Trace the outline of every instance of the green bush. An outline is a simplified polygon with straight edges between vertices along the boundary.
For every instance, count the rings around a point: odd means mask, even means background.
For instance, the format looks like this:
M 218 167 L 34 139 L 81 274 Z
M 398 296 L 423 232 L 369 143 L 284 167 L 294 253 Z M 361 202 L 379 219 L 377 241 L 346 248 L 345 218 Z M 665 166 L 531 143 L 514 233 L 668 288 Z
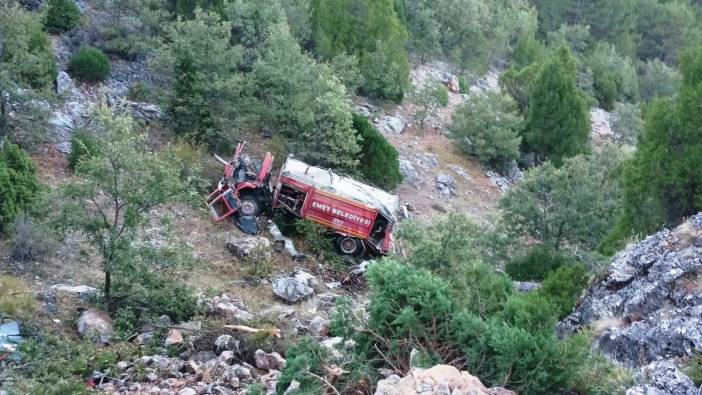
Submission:
M 298 220 L 295 224 L 296 233 L 300 235 L 307 245 L 308 249 L 314 254 L 319 255 L 324 255 L 332 251 L 333 251 L 333 241 L 327 228 L 309 220 Z
M 702 386 L 702 355 L 698 354 L 690 358 L 686 363 L 683 369 L 684 373 L 688 375 L 693 381 L 697 387 Z
M 520 281 L 543 281 L 549 274 L 565 264 L 573 263 L 574 259 L 566 254 L 561 252 L 554 252 L 549 248 L 542 246 L 537 246 L 528 251 L 527 254 L 512 261 L 507 264 L 505 270 L 513 280 Z
M 74 171 L 78 163 L 82 160 L 99 154 L 99 147 L 96 139 L 84 130 L 78 130 L 72 135 L 71 142 L 71 150 L 68 156 L 69 165 Z
M 49 0 L 48 10 L 45 25 L 48 32 L 53 34 L 57 34 L 71 30 L 79 25 L 81 14 L 74 0 Z
M 466 154 L 476 156 L 481 162 L 500 166 L 511 160 L 518 159 L 521 140 L 518 134 L 523 122 L 522 118 L 517 112 L 517 105 L 511 97 L 499 93 L 489 92 L 487 96 L 477 95 L 472 95 L 467 102 L 459 107 L 453 117 L 450 131 L 453 138 L 457 140 L 461 148 Z
M 316 393 L 322 384 L 319 380 L 308 373 L 312 373 L 318 376 L 325 377 L 326 373 L 324 369 L 327 352 L 326 348 L 313 338 L 308 336 L 298 340 L 286 350 L 286 366 L 281 373 L 279 380 L 276 387 L 276 393 L 282 395 L 294 379 L 300 383 L 300 393 Z
M 510 297 L 504 305 L 500 316 L 507 324 L 527 330 L 531 332 L 547 331 L 552 330 L 555 326 L 558 313 L 558 307 L 552 299 L 536 292 L 533 292 L 525 295 L 516 294 Z
M 12 236 L 10 246 L 10 252 L 12 257 L 19 262 L 25 262 L 35 260 L 51 253 L 55 247 L 54 242 L 48 231 L 44 229 L 29 215 L 21 215 L 15 219 L 12 228 Z
M 110 70 L 110 65 L 109 60 L 105 54 L 99 49 L 92 47 L 82 47 L 72 56 L 69 62 L 68 69 L 72 76 L 86 82 L 97 82 L 105 80 L 109 76 Z
M 399 168 L 398 152 L 380 133 L 377 129 L 370 124 L 366 118 L 358 114 L 353 114 L 353 126 L 361 140 L 361 156 L 359 162 L 359 170 L 366 180 L 384 189 L 393 189 L 402 182 L 402 175 Z
M 40 195 L 42 189 L 38 181 L 35 176 L 36 171 L 36 167 L 23 150 L 16 145 L 5 141 L 4 148 L 0 149 L 0 202 L 0 231 L 13 222 L 17 214 L 31 209 L 37 199 Z
M 563 265 L 548 275 L 543 282 L 537 293 L 551 299 L 558 308 L 558 318 L 562 318 L 571 312 L 580 295 L 588 283 L 589 277 L 586 268 L 581 264 L 577 263 L 573 264 Z

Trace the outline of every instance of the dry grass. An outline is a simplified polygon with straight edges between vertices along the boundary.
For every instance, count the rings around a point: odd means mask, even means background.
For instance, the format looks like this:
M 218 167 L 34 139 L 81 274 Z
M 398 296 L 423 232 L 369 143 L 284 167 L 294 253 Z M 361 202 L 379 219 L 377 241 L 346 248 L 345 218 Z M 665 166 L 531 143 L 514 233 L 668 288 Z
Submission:
M 34 292 L 30 289 L 28 285 L 21 280 L 17 278 L 6 276 L 0 276 L 0 318 L 19 318 L 31 316 L 37 309 L 37 304 Z

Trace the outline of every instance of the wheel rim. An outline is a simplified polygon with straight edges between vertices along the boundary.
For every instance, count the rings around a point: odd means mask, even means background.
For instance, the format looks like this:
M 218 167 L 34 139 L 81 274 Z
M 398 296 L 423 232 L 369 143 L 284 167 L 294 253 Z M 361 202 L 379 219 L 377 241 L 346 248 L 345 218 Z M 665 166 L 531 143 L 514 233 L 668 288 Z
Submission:
M 355 240 L 351 238 L 343 238 L 339 243 L 340 248 L 342 252 L 346 254 L 350 254 L 354 253 L 357 247 L 357 244 Z
M 247 215 L 251 216 L 255 215 L 257 210 L 257 206 L 256 203 L 250 200 L 243 200 L 241 203 L 241 212 L 243 215 Z

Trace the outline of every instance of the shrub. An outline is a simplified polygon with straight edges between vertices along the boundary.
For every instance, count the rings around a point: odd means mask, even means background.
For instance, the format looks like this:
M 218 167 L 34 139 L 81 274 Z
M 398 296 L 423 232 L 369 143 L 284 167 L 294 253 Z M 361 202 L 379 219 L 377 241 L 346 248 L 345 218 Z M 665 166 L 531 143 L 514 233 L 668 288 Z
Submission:
M 502 310 L 503 306 L 513 292 L 511 280 L 505 275 L 496 273 L 493 267 L 487 265 L 479 261 L 464 264 L 461 268 L 463 276 L 459 276 L 458 281 L 466 285 L 459 287 L 459 295 L 467 309 L 481 317 L 489 317 Z
M 110 70 L 110 65 L 109 60 L 105 54 L 99 49 L 92 47 L 83 47 L 71 56 L 68 66 L 68 70 L 74 77 L 87 82 L 97 82 L 105 80 L 109 76 Z
M 575 393 L 599 395 L 622 394 L 635 383 L 634 382 L 631 371 L 624 367 L 619 366 L 604 356 L 600 350 L 596 349 L 583 355 L 584 357 L 580 366 L 576 369 L 575 376 L 572 382 L 571 388 Z M 565 341 L 568 349 L 577 349 L 589 348 L 592 343 L 592 337 L 590 332 L 584 332 L 576 335 L 572 336 Z
M 44 230 L 28 215 L 23 215 L 16 218 L 13 225 L 12 236 L 10 247 L 10 251 L 13 258 L 20 262 L 25 262 L 38 259 L 43 256 L 51 252 L 55 247 L 51 236 Z
M 693 381 L 697 387 L 702 386 L 702 355 L 698 354 L 690 358 L 686 363 L 683 369 L 684 373 L 688 375 Z
M 32 314 L 37 308 L 37 304 L 33 293 L 28 292 L 28 285 L 23 282 L 19 279 L 7 276 L 0 276 L 0 316 L 5 317 L 22 317 Z
M 459 107 L 453 117 L 450 129 L 452 137 L 456 139 L 465 153 L 475 156 L 482 162 L 495 165 L 504 165 L 507 161 L 518 159 L 521 140 L 517 133 L 522 124 L 522 120 L 517 111 L 516 103 L 509 96 L 494 92 L 490 92 L 486 96 L 472 95 L 466 103 Z
M 57 34 L 71 30 L 76 27 L 77 27 L 80 21 L 81 14 L 74 0 L 49 0 L 48 10 L 45 24 L 47 31 L 53 34 Z
M 541 281 L 545 279 L 547 275 L 565 264 L 572 263 L 573 258 L 561 252 L 554 252 L 550 249 L 544 246 L 538 246 L 533 248 L 524 256 L 516 259 L 508 263 L 505 269 L 512 279 L 518 281 Z
M 16 145 L 6 142 L 4 148 L 0 149 L 0 200 L 3 202 L 0 205 L 0 231 L 2 230 L 15 219 L 16 215 L 32 208 L 41 191 L 41 187 L 35 176 L 36 171 L 36 167 L 24 152 Z
M 318 255 L 323 255 L 333 251 L 333 241 L 329 233 L 328 229 L 323 226 L 309 220 L 298 220 L 295 224 L 296 231 L 302 238 L 311 252 Z
M 317 341 L 313 338 L 308 336 L 298 340 L 288 348 L 285 355 L 287 362 L 286 366 L 281 373 L 276 389 L 277 394 L 282 395 L 294 379 L 300 383 L 300 393 L 314 393 L 324 384 L 309 373 L 323 377 L 327 374 L 324 370 L 324 363 L 327 356 L 327 350 Z
M 77 131 L 72 135 L 71 142 L 71 151 L 68 156 L 69 165 L 74 171 L 78 163 L 82 160 L 99 154 L 99 148 L 98 143 L 94 137 L 89 134 L 90 133 L 82 129 Z
M 571 312 L 580 295 L 585 287 L 587 286 L 589 277 L 585 268 L 582 264 L 576 263 L 561 266 L 546 277 L 537 293 L 551 299 L 558 308 L 558 318 L 562 318 Z
M 382 188 L 389 189 L 393 189 L 402 182 L 402 175 L 399 168 L 398 152 L 368 121 L 365 117 L 357 114 L 353 114 L 353 126 L 361 140 L 361 156 L 359 162 L 359 170 L 366 180 L 377 185 Z
M 544 331 L 548 331 L 555 327 L 556 321 L 558 314 L 558 307 L 554 301 L 539 293 L 533 292 L 526 295 L 517 294 L 510 297 L 504 305 L 503 309 L 500 316 L 507 324 L 533 332 Z

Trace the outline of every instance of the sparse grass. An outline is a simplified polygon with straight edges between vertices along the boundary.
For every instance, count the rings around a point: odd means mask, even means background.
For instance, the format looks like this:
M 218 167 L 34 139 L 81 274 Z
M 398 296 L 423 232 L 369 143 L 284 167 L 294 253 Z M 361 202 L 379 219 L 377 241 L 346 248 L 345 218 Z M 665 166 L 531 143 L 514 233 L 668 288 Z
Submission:
M 37 303 L 34 294 L 30 289 L 29 286 L 19 279 L 7 276 L 0 276 L 0 316 L 5 317 L 20 318 L 29 316 L 37 310 Z
M 702 354 L 697 354 L 686 361 L 685 365 L 683 368 L 684 373 L 694 382 L 697 387 L 702 386 Z

